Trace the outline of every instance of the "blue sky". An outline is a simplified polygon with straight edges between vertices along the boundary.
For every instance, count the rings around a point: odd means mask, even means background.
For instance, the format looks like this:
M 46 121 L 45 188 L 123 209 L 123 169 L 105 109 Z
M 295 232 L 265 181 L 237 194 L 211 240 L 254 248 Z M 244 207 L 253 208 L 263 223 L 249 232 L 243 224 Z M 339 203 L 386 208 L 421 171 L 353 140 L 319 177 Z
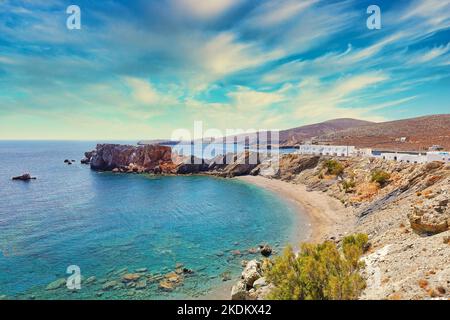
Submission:
M 339 117 L 350 117 L 378 121 L 412 117 L 427 114 L 450 113 L 450 0 L 370 1 L 263 0 L 259 1 L 229 0 L 137 0 L 133 1 L 29 0 L 0 0 L 0 139 L 134 139 L 170 137 L 174 129 L 193 127 L 193 121 L 202 120 L 206 128 L 282 129 Z M 82 30 L 66 29 L 66 8 L 73 3 L 81 7 Z M 373 3 L 381 8 L 382 30 L 368 30 L 366 8 Z

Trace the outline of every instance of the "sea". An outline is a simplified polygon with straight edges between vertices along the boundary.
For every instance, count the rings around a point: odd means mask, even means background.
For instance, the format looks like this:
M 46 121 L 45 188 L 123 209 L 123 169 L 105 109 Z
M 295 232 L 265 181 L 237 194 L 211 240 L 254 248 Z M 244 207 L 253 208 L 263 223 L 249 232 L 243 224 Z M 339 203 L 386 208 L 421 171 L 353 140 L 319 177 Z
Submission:
M 306 222 L 289 202 L 268 191 L 236 179 L 228 179 L 200 176 L 164 176 L 117 174 L 91 171 L 89 166 L 80 164 L 85 151 L 95 149 L 96 144 L 105 141 L 0 141 L 0 299 L 192 299 L 203 298 L 227 281 L 236 281 L 242 269 L 241 261 L 262 257 L 252 250 L 262 244 L 270 244 L 276 254 L 281 252 L 286 244 L 298 239 L 298 234 L 306 231 Z M 179 274 L 177 282 L 170 289 L 160 287 L 161 282 L 170 274 Z M 29 172 L 36 179 L 28 182 L 12 181 L 10 177 Z M 140 277 L 139 284 L 123 282 L 125 273 L 137 273 Z M 64 164 L 64 159 L 75 160 L 72 165 Z M 72 278 L 72 287 L 67 287 L 67 278 Z M 132 141 L 116 143 L 137 144 Z M 73 282 L 73 276 L 81 280 Z

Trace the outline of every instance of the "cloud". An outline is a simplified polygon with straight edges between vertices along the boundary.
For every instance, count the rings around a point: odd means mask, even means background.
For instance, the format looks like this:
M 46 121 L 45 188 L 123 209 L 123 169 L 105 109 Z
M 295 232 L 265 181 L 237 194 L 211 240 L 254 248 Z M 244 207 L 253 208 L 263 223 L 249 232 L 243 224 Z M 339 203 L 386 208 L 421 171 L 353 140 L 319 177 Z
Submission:
M 438 58 L 440 58 L 446 55 L 450 50 L 450 43 L 446 44 L 448 45 L 443 45 L 435 47 L 431 49 L 422 50 L 422 51 L 412 54 L 412 56 L 409 61 L 409 63 L 414 64 L 420 64 L 429 62 Z
M 250 42 L 246 43 L 237 42 L 236 35 L 230 32 L 226 32 L 217 35 L 206 43 L 200 51 L 201 61 L 206 71 L 221 76 L 245 69 L 257 66 L 274 59 L 281 57 L 282 53 L 281 51 L 268 52 L 269 53 L 261 52 L 256 44 Z
M 278 24 L 287 22 L 294 17 L 307 8 L 318 2 L 315 0 L 307 0 L 303 1 L 289 0 L 274 0 L 268 2 L 262 3 L 262 5 L 255 9 L 251 16 L 247 21 L 248 25 L 259 28 L 265 28 L 273 26 Z
M 53 125 L 63 131 L 65 122 L 73 137 L 80 135 L 70 118 L 93 123 L 99 119 L 98 133 L 108 132 L 107 123 L 111 120 L 126 137 L 125 126 L 142 129 L 142 135 L 156 134 L 161 137 L 171 130 L 171 126 L 188 126 L 195 120 L 202 119 L 215 127 L 258 127 L 271 126 L 283 128 L 340 116 L 379 118 L 379 111 L 419 101 L 415 97 L 439 97 L 440 101 L 448 101 L 448 73 L 450 45 L 445 33 L 450 25 L 449 1 L 411 1 L 411 5 L 401 4 L 384 5 L 382 0 L 383 30 L 367 30 L 365 23 L 366 13 L 358 1 L 274 0 L 247 1 L 237 0 L 187 0 L 135 1 L 115 0 L 104 2 L 81 1 L 83 29 L 77 33 L 65 29 L 65 1 L 18 0 L 0 2 L 0 125 L 5 125 L 5 116 L 23 126 L 18 114 L 29 115 L 30 127 L 40 128 Z M 441 103 L 424 106 L 428 113 L 443 107 Z M 435 91 L 431 92 L 423 85 L 432 81 Z M 133 135 L 139 136 L 139 130 L 133 130 Z M 19 124 L 14 131 L 19 134 Z
M 232 100 L 232 104 L 240 111 L 244 112 L 249 111 L 249 112 L 258 111 L 264 111 L 264 108 L 271 106 L 276 103 L 282 102 L 285 98 L 282 93 L 278 92 L 266 92 L 253 90 L 249 88 L 245 87 L 238 87 L 237 90 L 230 93 L 228 95 Z
M 212 0 L 208 1 L 202 0 L 172 0 L 172 5 L 174 9 L 184 14 L 188 14 L 195 18 L 202 19 L 212 19 L 222 15 L 237 5 L 242 1 L 240 0 Z
M 406 9 L 403 14 L 400 18 L 400 20 L 406 20 L 414 18 L 420 18 L 425 20 L 426 24 L 433 27 L 433 29 L 442 29 L 450 27 L 450 1 L 446 0 L 414 0 Z
M 152 87 L 150 83 L 144 80 L 129 77 L 125 77 L 125 81 L 132 90 L 132 95 L 138 102 L 151 105 L 157 103 L 160 99 L 159 93 Z
M 347 117 L 367 118 L 370 113 L 363 101 L 359 102 L 357 106 L 349 107 L 349 101 L 358 102 L 358 98 L 356 94 L 365 89 L 373 89 L 374 86 L 390 78 L 382 73 L 368 73 L 366 74 L 361 74 L 338 79 L 330 83 L 325 83 L 315 78 L 306 79 L 299 84 L 299 92 L 293 100 L 292 105 L 293 111 L 296 117 L 308 121 L 322 121 L 330 118 Z

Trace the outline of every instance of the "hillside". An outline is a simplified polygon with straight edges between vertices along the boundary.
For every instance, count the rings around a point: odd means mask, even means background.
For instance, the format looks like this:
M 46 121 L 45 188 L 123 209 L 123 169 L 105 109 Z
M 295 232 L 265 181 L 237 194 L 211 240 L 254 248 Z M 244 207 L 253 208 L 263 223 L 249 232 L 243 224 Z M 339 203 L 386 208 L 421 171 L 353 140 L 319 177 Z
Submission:
M 446 150 L 450 150 L 450 114 L 442 114 L 388 122 L 371 124 L 357 127 L 353 127 L 327 134 L 323 134 L 319 136 L 319 140 L 338 145 L 354 145 L 358 147 L 369 147 L 374 149 L 385 150 L 418 151 L 422 151 L 426 150 L 433 145 L 442 145 Z M 407 137 L 405 142 L 400 141 L 400 137 Z
M 281 144 L 296 144 L 304 142 L 314 137 L 335 133 L 342 130 L 363 126 L 375 124 L 372 122 L 348 118 L 342 118 L 340 119 L 335 119 L 323 122 L 294 128 L 280 131 L 280 140 Z

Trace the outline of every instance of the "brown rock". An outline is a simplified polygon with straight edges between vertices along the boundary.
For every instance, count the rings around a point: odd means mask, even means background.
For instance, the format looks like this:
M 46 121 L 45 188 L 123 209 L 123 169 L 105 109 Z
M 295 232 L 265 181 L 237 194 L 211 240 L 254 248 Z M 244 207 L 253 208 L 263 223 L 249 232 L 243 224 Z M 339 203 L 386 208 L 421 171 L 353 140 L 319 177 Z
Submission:
M 412 211 L 408 215 L 412 229 L 420 233 L 435 234 L 449 230 L 450 226 L 450 211 L 448 194 L 441 194 L 422 203 L 419 203 L 413 206 Z

